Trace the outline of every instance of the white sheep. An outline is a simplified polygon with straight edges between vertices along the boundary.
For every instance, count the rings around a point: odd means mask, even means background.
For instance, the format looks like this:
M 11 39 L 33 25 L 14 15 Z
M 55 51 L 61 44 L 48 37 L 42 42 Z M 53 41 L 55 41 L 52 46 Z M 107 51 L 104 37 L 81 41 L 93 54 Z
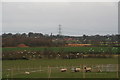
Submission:
M 67 68 L 63 68 L 59 70 L 62 72 L 66 72 L 67 70 Z
M 71 70 L 74 72 L 80 72 L 81 69 L 79 68 L 72 68 Z
M 86 67 L 85 65 L 84 70 L 85 68 L 85 72 L 91 72 L 92 68 L 90 67 Z
M 25 74 L 29 74 L 31 73 L 26 71 Z
M 81 69 L 79 68 L 75 68 L 76 73 L 77 72 L 80 72 Z

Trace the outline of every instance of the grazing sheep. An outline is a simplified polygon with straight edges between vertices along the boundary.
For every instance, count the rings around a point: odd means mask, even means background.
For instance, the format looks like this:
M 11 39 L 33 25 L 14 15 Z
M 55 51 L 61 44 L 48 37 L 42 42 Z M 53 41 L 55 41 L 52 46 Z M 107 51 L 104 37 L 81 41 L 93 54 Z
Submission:
M 86 67 L 85 65 L 84 70 L 85 68 L 85 72 L 91 72 L 92 68 L 90 67 Z
M 80 72 L 81 69 L 79 68 L 71 68 L 72 72 Z
M 74 72 L 80 72 L 81 69 L 79 68 L 74 68 Z
M 75 68 L 75 72 L 80 72 L 81 69 L 79 68 Z
M 8 69 L 6 70 L 10 70 L 12 69 Z
M 29 74 L 31 73 L 26 71 L 25 74 Z
M 67 68 L 63 68 L 59 70 L 62 72 L 66 72 L 67 70 Z

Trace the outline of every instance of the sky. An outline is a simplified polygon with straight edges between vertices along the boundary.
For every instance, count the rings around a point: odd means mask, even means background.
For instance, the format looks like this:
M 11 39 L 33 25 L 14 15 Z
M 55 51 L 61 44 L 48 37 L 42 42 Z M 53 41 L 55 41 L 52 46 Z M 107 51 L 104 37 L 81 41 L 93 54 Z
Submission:
M 84 34 L 89 35 L 93 35 L 100 34 L 98 35 L 117 34 L 118 32 L 118 7 L 117 2 L 3 2 L 2 5 L 2 33 L 10 33 L 8 32 L 15 33 L 20 33 L 37 32 L 45 34 L 49 34 L 53 33 L 54 35 L 58 34 L 58 25 L 61 24 L 62 26 L 61 25 L 62 31 L 61 29 L 62 35 L 82 35 Z

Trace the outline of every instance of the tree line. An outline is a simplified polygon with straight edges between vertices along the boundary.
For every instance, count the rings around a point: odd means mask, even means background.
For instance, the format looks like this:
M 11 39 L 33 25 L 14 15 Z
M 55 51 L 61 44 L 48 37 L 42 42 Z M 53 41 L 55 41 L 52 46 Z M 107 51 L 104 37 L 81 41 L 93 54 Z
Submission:
M 15 47 L 19 45 L 20 44 L 24 44 L 31 47 L 49 46 L 65 46 L 63 45 L 71 43 L 82 44 L 91 44 L 95 46 L 120 46 L 119 42 L 120 36 L 119 34 L 113 35 L 94 35 L 90 36 L 86 35 L 80 36 L 67 36 L 61 35 L 63 36 L 57 35 L 52 35 L 51 33 L 51 35 L 39 33 L 28 32 L 30 33 L 20 33 L 22 34 L 18 33 L 14 34 L 10 33 L 6 33 L 2 34 L 2 47 Z M 65 39 L 69 39 L 70 38 L 73 40 L 67 40 Z
M 57 43 L 53 43 L 51 36 L 45 35 L 44 35 L 41 33 L 37 33 L 29 32 L 28 34 L 24 33 L 20 34 L 20 33 L 13 34 L 11 33 L 5 34 L 7 33 L 2 34 L 2 47 L 15 47 L 19 45 L 20 44 L 24 44 L 31 47 L 47 46 L 62 46 L 63 44 L 63 43 L 58 41 Z

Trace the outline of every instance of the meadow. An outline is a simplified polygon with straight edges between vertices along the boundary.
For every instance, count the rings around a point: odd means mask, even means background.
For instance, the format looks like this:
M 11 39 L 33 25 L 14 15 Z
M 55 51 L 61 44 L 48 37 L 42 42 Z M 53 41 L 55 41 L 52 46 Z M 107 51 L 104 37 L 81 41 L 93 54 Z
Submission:
M 3 62 L 2 68 L 3 66 L 3 78 L 116 78 L 117 76 L 117 72 L 115 71 L 109 72 L 107 71 L 97 72 L 96 73 L 95 68 L 96 70 L 98 65 L 103 66 L 110 64 L 112 65 L 116 65 L 118 63 L 118 59 L 116 58 L 88 58 L 86 59 L 47 59 L 31 60 L 5 60 L 1 61 Z M 94 69 L 94 71 L 86 73 L 84 71 L 78 72 L 71 72 L 71 68 L 74 67 L 78 67 L 82 68 L 84 66 L 88 65 L 86 66 L 92 66 Z M 69 69 L 65 72 L 60 72 L 61 67 L 62 68 L 66 68 Z M 26 71 L 30 72 L 30 74 L 25 74 Z M 104 68 L 108 69 L 105 67 L 104 67 Z
M 3 78 L 116 78 L 118 77 L 117 68 L 118 62 L 118 58 L 116 57 L 112 58 L 87 58 L 69 59 L 63 59 L 59 58 L 49 59 L 43 58 L 39 59 L 35 58 L 37 59 L 22 60 L 4 60 L 2 61 L 3 65 L 2 64 L 3 70 L 3 75 L 2 73 Z M 98 53 L 96 54 L 103 53 L 107 53 L 118 54 L 120 53 L 118 47 L 28 47 L 24 48 L 16 47 L 5 47 L 7 48 L 2 48 L 3 53 L 8 52 L 8 53 L 11 52 L 18 51 L 16 52 L 23 51 L 32 51 L 30 52 L 36 51 L 40 52 L 49 50 L 48 51 L 64 53 L 67 52 L 72 52 L 91 53 Z M 91 72 L 84 72 L 83 67 L 85 66 L 92 67 L 93 71 Z M 73 67 L 80 67 L 81 69 L 81 71 L 79 72 L 72 72 L 71 69 Z M 62 68 L 66 68 L 69 69 L 65 72 L 61 72 L 60 69 Z M 97 72 L 98 69 L 100 69 L 103 71 L 101 72 Z M 30 74 L 25 74 L 25 72 L 30 72 Z M 11 54 L 14 55 L 16 54 Z

